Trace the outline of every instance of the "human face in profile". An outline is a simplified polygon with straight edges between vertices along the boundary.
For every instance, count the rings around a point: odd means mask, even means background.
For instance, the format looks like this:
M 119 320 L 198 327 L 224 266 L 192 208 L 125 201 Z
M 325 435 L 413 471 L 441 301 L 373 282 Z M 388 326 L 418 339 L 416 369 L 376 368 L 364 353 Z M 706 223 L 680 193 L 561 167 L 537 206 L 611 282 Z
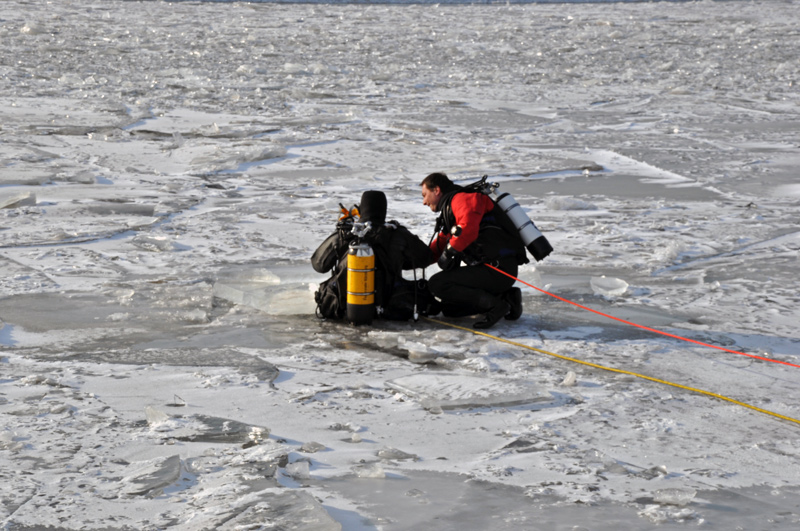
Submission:
M 437 211 L 437 207 L 442 196 L 441 190 L 439 186 L 429 189 L 424 183 L 421 187 L 422 191 L 423 204 L 431 209 L 432 213 Z

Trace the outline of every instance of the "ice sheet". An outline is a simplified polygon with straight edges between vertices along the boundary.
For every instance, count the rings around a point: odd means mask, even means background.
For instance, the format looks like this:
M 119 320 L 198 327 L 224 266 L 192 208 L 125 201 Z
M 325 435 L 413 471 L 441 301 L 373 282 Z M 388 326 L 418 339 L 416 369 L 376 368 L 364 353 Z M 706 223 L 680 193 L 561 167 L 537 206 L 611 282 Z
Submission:
M 443 528 L 519 529 L 535 522 L 549 528 L 796 528 L 799 520 L 798 425 L 739 405 L 630 375 L 635 373 L 723 395 L 793 419 L 800 418 L 797 366 L 800 362 L 798 259 L 798 13 L 796 0 L 669 3 L 363 3 L 168 2 L 7 0 L 0 5 L 0 336 L 0 523 L 14 529 L 255 528 L 305 525 L 307 529 L 402 530 L 437 520 Z M 444 171 L 463 184 L 486 174 L 517 199 L 556 249 L 545 261 L 520 267 L 525 314 L 490 330 L 513 344 L 424 321 L 355 327 L 316 319 L 312 291 L 325 277 L 310 270 L 309 255 L 334 228 L 341 203 L 350 208 L 367 188 L 386 192 L 389 214 L 427 242 L 435 218 L 420 201 L 418 182 L 431 171 Z M 756 360 L 632 328 L 547 296 L 531 285 L 598 311 L 682 336 L 758 355 Z M 617 373 L 582 366 L 544 352 L 629 371 Z M 447 320 L 469 330 L 472 319 Z

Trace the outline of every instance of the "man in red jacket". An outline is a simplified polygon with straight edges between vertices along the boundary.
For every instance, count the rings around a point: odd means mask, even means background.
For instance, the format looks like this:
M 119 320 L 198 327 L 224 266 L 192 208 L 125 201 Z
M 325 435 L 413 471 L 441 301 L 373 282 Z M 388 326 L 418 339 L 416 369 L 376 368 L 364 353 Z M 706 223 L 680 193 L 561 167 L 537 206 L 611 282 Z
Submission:
M 514 279 L 485 266 L 489 263 L 513 276 L 517 275 L 518 265 L 527 262 L 524 245 L 518 235 L 509 233 L 496 217 L 503 214 L 494 210 L 495 203 L 484 193 L 467 191 L 455 184 L 443 173 L 431 173 L 421 183 L 423 204 L 439 214 L 436 233 L 429 246 L 442 271 L 430 277 L 429 289 L 442 303 L 442 312 L 448 316 L 484 315 L 472 327 L 480 329 L 490 328 L 502 318 L 517 320 L 522 313 L 521 291 L 513 286 Z

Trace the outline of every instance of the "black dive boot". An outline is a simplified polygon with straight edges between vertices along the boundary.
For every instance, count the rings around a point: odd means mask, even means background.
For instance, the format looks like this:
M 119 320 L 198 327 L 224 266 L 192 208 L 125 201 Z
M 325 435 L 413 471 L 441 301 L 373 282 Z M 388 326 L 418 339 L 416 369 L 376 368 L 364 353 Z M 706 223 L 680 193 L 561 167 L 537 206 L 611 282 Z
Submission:
M 503 294 L 503 299 L 509 304 L 510 308 L 509 312 L 505 315 L 505 319 L 510 320 L 516 320 L 520 318 L 523 312 L 522 297 L 520 288 L 512 287 Z
M 442 310 L 442 305 L 437 299 L 432 299 L 428 304 L 423 313 L 423 315 L 431 317 L 438 315 Z
M 484 315 L 483 319 L 474 323 L 472 328 L 479 329 L 487 329 L 493 326 L 501 319 L 508 314 L 511 309 L 510 305 L 505 301 L 503 297 L 498 297 L 494 306 L 486 313 Z

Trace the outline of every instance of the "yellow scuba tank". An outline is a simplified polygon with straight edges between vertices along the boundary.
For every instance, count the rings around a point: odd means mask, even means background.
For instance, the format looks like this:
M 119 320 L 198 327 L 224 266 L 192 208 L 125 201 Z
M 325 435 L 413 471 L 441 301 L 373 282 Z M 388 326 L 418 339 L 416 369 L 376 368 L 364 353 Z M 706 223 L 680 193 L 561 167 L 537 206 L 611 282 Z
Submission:
M 352 242 L 349 247 L 347 261 L 347 295 L 346 314 L 347 320 L 356 325 L 365 324 L 371 324 L 375 313 L 375 256 L 371 247 L 366 242 Z

